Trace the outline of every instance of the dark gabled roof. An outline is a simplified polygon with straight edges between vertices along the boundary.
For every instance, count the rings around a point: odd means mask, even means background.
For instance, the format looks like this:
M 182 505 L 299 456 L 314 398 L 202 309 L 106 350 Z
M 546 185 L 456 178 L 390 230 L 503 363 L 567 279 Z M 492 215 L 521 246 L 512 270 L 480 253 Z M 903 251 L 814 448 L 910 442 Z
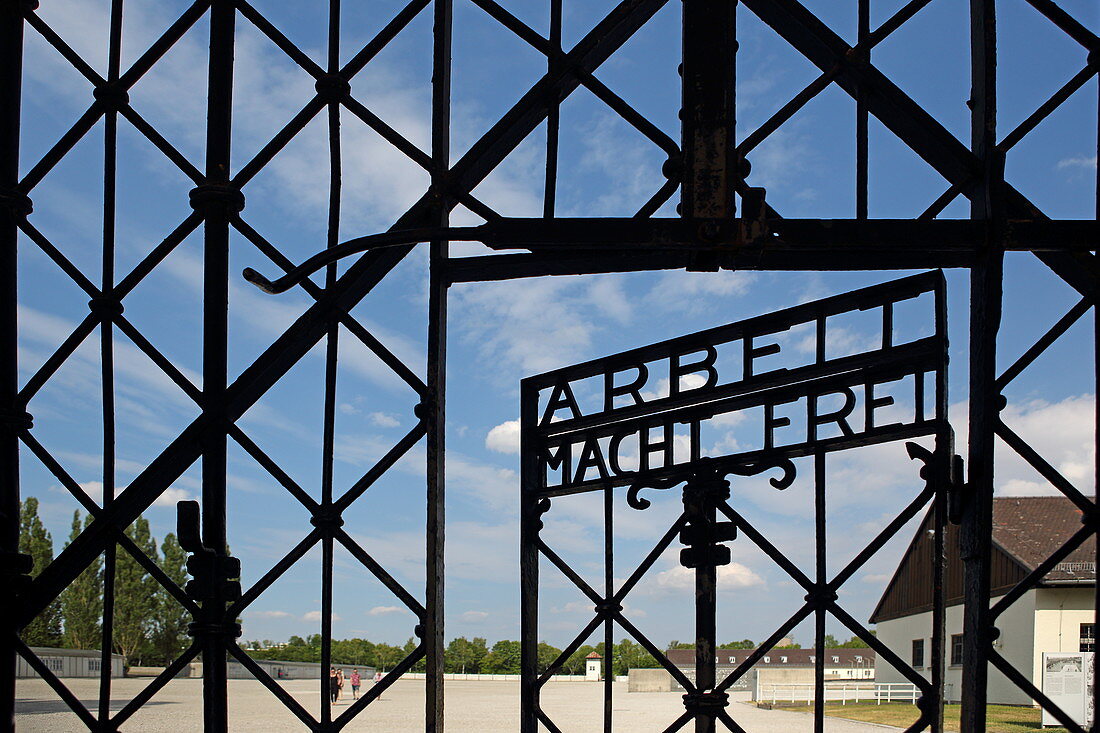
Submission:
M 846 647 L 842 648 L 826 648 L 821 651 L 827 666 L 837 664 L 848 667 L 861 666 L 873 666 L 876 656 L 874 649 Z M 810 667 L 815 665 L 810 656 L 816 656 L 817 652 L 813 648 L 801 649 L 777 649 L 773 648 L 764 655 L 770 660 L 766 663 L 763 658 L 756 664 L 760 666 L 795 667 Z M 671 663 L 682 668 L 693 668 L 695 661 L 695 649 L 675 649 L 664 652 Z M 727 665 L 729 656 L 735 657 L 738 663 L 742 662 L 757 650 L 751 649 L 718 649 L 716 655 L 720 664 Z M 838 658 L 838 662 L 831 661 L 834 656 Z M 785 656 L 787 662 L 782 661 Z M 862 661 L 855 659 L 861 657 Z
M 1043 497 L 1009 497 L 993 499 L 993 540 L 1031 572 L 1054 553 L 1070 536 L 1081 528 L 1082 512 L 1069 500 L 1061 496 Z M 1096 538 L 1092 537 L 1083 543 L 1044 577 L 1044 582 L 1095 581 Z
M 1081 512 L 1072 502 L 1061 496 L 1046 497 L 1002 497 L 994 499 L 991 568 L 991 596 L 1003 595 L 1056 551 L 1081 527 Z M 929 510 L 898 565 L 870 619 L 874 623 L 930 610 L 932 606 L 932 518 Z M 1095 582 L 1095 538 L 1089 538 L 1051 570 L 1041 581 L 1045 584 L 1091 584 Z M 963 569 L 958 549 L 959 528 L 948 524 L 945 535 L 946 562 L 945 575 L 945 597 L 948 605 L 955 605 L 963 601 Z

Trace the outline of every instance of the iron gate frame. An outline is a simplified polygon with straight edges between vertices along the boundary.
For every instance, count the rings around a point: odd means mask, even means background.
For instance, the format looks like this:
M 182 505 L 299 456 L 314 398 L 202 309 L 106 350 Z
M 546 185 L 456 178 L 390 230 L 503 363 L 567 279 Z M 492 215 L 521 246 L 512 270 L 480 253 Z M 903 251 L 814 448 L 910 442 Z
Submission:
M 684 712 L 662 730 L 671 733 L 694 721 L 698 733 L 713 733 L 719 720 L 731 731 L 745 731 L 727 712 L 728 690 L 799 624 L 814 616 L 815 730 L 824 728 L 826 617 L 831 614 L 921 690 L 918 719 L 908 729 L 942 731 L 945 634 L 945 531 L 950 503 L 959 497 L 953 478 L 958 463 L 948 413 L 948 350 L 946 280 L 938 270 L 855 290 L 528 377 L 522 381 L 520 426 L 522 667 L 521 732 L 561 731 L 541 704 L 541 689 L 581 645 L 603 626 L 603 731 L 613 731 L 613 631 L 616 624 L 652 655 L 684 690 Z M 879 550 L 925 509 L 934 533 L 931 555 L 931 674 L 928 680 L 839 605 L 838 590 Z M 925 484 L 879 532 L 831 577 L 827 565 L 826 458 L 830 453 L 932 436 L 933 451 L 911 441 L 904 446 Z M 722 680 L 716 673 L 717 566 L 730 564 L 729 542 L 743 535 L 806 593 L 803 604 Z M 695 570 L 695 678 L 680 669 L 624 613 L 625 599 L 678 538 L 681 566 Z M 731 478 L 780 473 L 769 481 L 774 490 L 786 490 L 797 478 L 796 457 L 813 459 L 815 567 L 811 578 L 731 505 Z M 554 500 L 589 492 L 603 494 L 603 593 L 598 591 L 540 535 Z M 669 490 L 683 484 L 683 509 L 645 557 L 620 583 L 614 576 L 614 508 L 617 489 L 624 489 L 627 506 L 644 512 L 652 503 L 639 495 L 642 490 Z M 540 564 L 543 558 L 593 605 L 594 616 L 544 671 L 538 666 Z M 715 416 L 760 407 L 763 411 L 763 447 L 720 455 L 702 455 L 701 423 Z M 880 312 L 881 339 L 877 346 L 854 354 L 828 356 L 829 318 L 865 311 Z M 755 339 L 813 325 L 815 346 L 813 361 L 800 367 L 755 371 L 753 360 L 781 351 L 778 343 L 755 345 Z M 896 304 L 928 294 L 934 328 L 929 336 L 899 343 L 893 339 Z M 875 426 L 874 410 L 896 403 L 894 397 L 875 397 L 874 387 L 909 378 L 913 377 L 913 420 Z M 775 406 L 799 401 L 806 397 L 806 437 L 776 445 L 773 429 L 792 424 L 791 418 L 775 415 Z M 718 345 L 742 342 L 742 375 L 723 380 L 717 363 Z M 602 409 L 582 410 L 571 385 L 593 378 L 603 381 Z M 668 396 L 639 396 L 653 375 L 648 365 L 668 360 Z M 623 440 L 638 434 L 638 468 L 623 468 L 620 462 Z M 674 425 L 689 425 L 687 460 L 678 461 L 673 453 Z M 858 431 L 847 421 L 857 407 L 854 387 L 864 387 L 862 425 Z M 834 411 L 819 413 L 820 397 L 844 394 L 844 403 Z M 707 373 L 703 386 L 681 387 L 682 376 Z M 833 422 L 840 435 L 822 436 L 818 429 Z M 636 379 L 616 386 L 616 376 L 632 372 Z M 560 469 L 561 483 L 550 484 L 547 475 Z M 649 466 L 649 454 L 664 452 L 657 465 Z M 700 360 L 683 365 L 682 358 L 703 353 Z M 616 397 L 631 397 L 631 404 L 615 406 Z M 650 430 L 662 436 L 650 443 Z M 931 376 L 932 395 L 924 381 Z
M 594 71 L 660 9 L 667 0 L 623 0 L 570 51 L 561 46 L 561 0 L 551 0 L 550 35 L 545 38 L 493 0 L 470 1 L 547 58 L 547 73 L 455 164 L 449 160 L 452 0 L 413 0 L 345 65 L 339 65 L 339 0 L 330 0 L 328 61 L 318 66 L 246 0 L 196 0 L 128 70 L 121 69 L 122 0 L 112 0 L 107 77 L 96 72 L 36 12 L 36 0 L 3 0 L 0 6 L 0 315 L 0 547 L 3 573 L 19 599 L 1 609 L 0 681 L 4 728 L 14 727 L 15 656 L 27 658 L 90 729 L 113 730 L 161 688 L 187 659 L 202 653 L 212 684 L 204 684 L 205 728 L 226 729 L 225 649 L 247 664 L 235 641 L 235 613 L 305 551 L 300 544 L 237 600 L 225 547 L 225 471 L 203 471 L 201 528 L 187 526 L 193 555 L 216 557 L 192 594 L 174 585 L 121 532 L 193 461 L 223 466 L 230 436 L 311 512 L 315 526 L 307 538 L 324 546 L 326 610 L 331 610 L 332 543 L 342 542 L 420 617 L 422 643 L 402 666 L 427 658 L 426 725 L 442 731 L 444 432 L 447 290 L 452 284 L 549 275 L 677 269 L 891 269 L 957 267 L 971 271 L 968 499 L 960 503 L 966 582 L 963 731 L 984 731 L 987 666 L 990 661 L 1075 731 L 1081 730 L 995 652 L 993 623 L 1003 608 L 1100 527 L 1096 506 L 1002 422 L 1003 388 L 1093 307 L 1097 294 L 1096 221 L 1051 221 L 1004 180 L 1005 154 L 1100 71 L 1100 39 L 1053 0 L 1024 0 L 1089 53 L 1086 65 L 1009 135 L 997 140 L 995 0 L 971 0 L 972 133 L 967 147 L 871 64 L 871 49 L 915 16 L 931 0 L 911 0 L 877 29 L 870 26 L 869 0 L 858 0 L 858 44 L 850 46 L 796 0 L 742 0 L 744 5 L 822 73 L 742 143 L 730 145 L 735 113 L 736 68 L 719 60 L 736 58 L 735 3 L 684 2 L 683 126 L 678 144 L 595 77 Z M 339 500 L 334 498 L 328 470 L 321 503 L 314 502 L 234 422 L 317 342 L 327 340 L 326 425 L 331 426 L 337 326 L 341 323 L 411 386 L 420 398 L 415 429 Z M 112 566 L 118 546 L 134 557 L 196 618 L 196 644 L 114 717 L 109 712 L 109 678 L 103 678 L 98 719 L 19 640 L 16 633 L 101 553 Z M 765 191 L 747 186 L 745 157 L 803 106 L 834 83 L 857 104 L 856 218 L 832 220 L 784 220 L 765 202 Z M 667 154 L 666 180 L 634 219 L 578 220 L 555 217 L 559 104 L 582 85 Z M 327 265 L 342 255 L 366 252 L 341 276 L 329 265 L 322 288 L 244 220 L 242 187 L 317 114 L 328 112 L 332 174 Z M 1084 525 L 1065 545 L 991 609 L 988 590 L 994 441 L 999 436 L 1083 511 Z M 422 436 L 427 446 L 427 581 L 422 605 L 340 529 L 340 512 Z M 97 327 L 101 333 L 104 388 L 104 504 L 97 506 L 33 436 L 27 400 Z M 113 335 L 117 327 L 198 404 L 203 413 L 123 491 L 113 496 Z M 193 182 L 192 213 L 131 272 L 119 281 L 113 269 L 118 117 L 132 125 Z M 430 173 L 430 189 L 390 230 L 339 246 L 340 109 L 348 110 Z M 124 296 L 200 224 L 205 234 L 203 389 L 199 390 L 122 315 Z M 104 259 L 101 285 L 94 284 L 32 224 L 30 195 L 38 182 L 100 119 L 104 119 Z M 254 158 L 231 175 L 233 49 L 238 18 L 250 23 L 316 80 L 317 94 Z M 251 242 L 317 302 L 230 385 L 225 368 L 229 230 Z M 209 117 L 205 171 L 190 162 L 129 103 L 128 91 L 194 24 L 210 14 Z M 419 150 L 351 96 L 349 79 L 429 6 L 434 17 L 431 151 Z M 17 248 L 21 235 L 42 251 L 89 296 L 89 315 L 22 389 L 17 367 Z M 55 146 L 22 177 L 19 166 L 24 29 L 36 32 L 94 86 L 92 104 Z M 427 379 L 421 379 L 349 315 L 357 303 L 419 242 L 431 243 Z M 1004 254 L 1028 250 L 1082 296 L 1082 301 L 999 376 L 995 352 L 1001 317 Z M 21 444 L 41 461 L 95 518 L 90 527 L 33 580 L 18 549 L 19 457 Z M 946 179 L 949 188 L 915 221 L 868 219 L 868 121 L 872 115 Z M 543 119 L 548 123 L 544 217 L 508 220 L 470 193 Z M 451 259 L 447 242 L 462 239 L 525 253 Z M 460 203 L 486 219 L 484 227 L 449 228 L 449 211 Z M 971 200 L 971 221 L 936 221 L 936 216 L 959 195 Z M 653 219 L 653 214 L 678 191 L 682 199 L 682 219 Z M 333 720 L 326 704 L 320 721 L 298 716 L 313 730 L 339 730 L 351 717 Z M 332 431 L 326 428 L 325 464 L 330 464 Z M 323 627 L 327 658 L 330 626 Z

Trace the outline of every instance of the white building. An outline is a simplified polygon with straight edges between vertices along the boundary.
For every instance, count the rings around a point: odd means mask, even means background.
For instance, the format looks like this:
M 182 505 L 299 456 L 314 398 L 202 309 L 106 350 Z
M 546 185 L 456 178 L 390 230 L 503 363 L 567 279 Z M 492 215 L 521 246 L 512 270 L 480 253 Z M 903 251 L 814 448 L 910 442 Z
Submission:
M 758 682 L 799 684 L 812 683 L 819 653 L 813 648 L 801 649 L 773 648 L 759 659 L 753 667 L 734 684 L 734 689 L 756 690 Z M 871 680 L 875 677 L 876 657 L 874 650 L 867 648 L 827 648 L 820 651 L 826 681 L 842 681 Z M 716 653 L 716 667 L 718 680 L 724 679 L 749 657 L 755 653 L 755 649 L 718 649 Z M 688 678 L 694 681 L 695 673 L 695 649 L 674 649 L 665 652 L 670 662 L 682 670 Z
M 1042 653 L 1095 651 L 1095 537 L 1086 541 L 998 618 L 999 637 L 995 643 L 996 650 L 1040 688 Z M 1064 497 L 994 498 L 991 589 L 994 602 L 1058 549 L 1081 525 L 1081 512 Z M 927 516 L 911 543 L 870 619 L 876 626 L 878 638 L 927 678 L 931 670 L 932 526 Z M 957 701 L 961 695 L 963 608 L 962 562 L 959 557 L 957 528 L 949 525 L 946 538 L 947 558 L 945 578 L 946 624 L 945 695 L 948 701 Z M 988 699 L 992 703 L 1033 705 L 1033 701 L 991 665 L 989 670 Z M 906 682 L 898 671 L 881 659 L 874 676 L 878 683 Z
M 31 647 L 32 651 L 54 675 L 60 678 L 87 677 L 100 678 L 102 666 L 102 658 L 100 650 L 89 650 Z M 16 673 L 17 678 L 30 678 L 39 676 L 37 671 L 21 656 L 17 656 Z M 123 677 L 123 656 L 116 654 L 111 654 L 111 677 Z

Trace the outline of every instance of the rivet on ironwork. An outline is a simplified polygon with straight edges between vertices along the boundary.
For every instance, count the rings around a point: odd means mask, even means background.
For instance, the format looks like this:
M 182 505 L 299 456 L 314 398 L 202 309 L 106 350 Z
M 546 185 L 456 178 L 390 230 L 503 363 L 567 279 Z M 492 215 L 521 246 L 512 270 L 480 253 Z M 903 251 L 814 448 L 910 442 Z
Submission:
M 1095 508 L 1088 511 L 1082 512 L 1081 521 L 1082 525 L 1093 528 L 1094 532 L 1100 530 L 1100 512 Z
M 341 75 L 334 73 L 323 75 L 316 80 L 315 87 L 318 95 L 323 101 L 330 102 L 338 102 L 350 95 L 351 87 L 350 82 Z
M 310 520 L 311 524 L 329 534 L 333 533 L 338 529 L 343 526 L 344 522 L 342 516 L 338 513 L 321 511 L 313 515 Z
M 91 299 L 88 304 L 91 313 L 96 316 L 102 321 L 110 321 L 122 315 L 124 311 L 124 307 L 120 300 L 110 295 L 100 295 Z
M 32 200 L 24 193 L 16 189 L 0 189 L 0 205 L 9 210 L 16 218 L 24 218 L 30 215 L 33 210 Z
M 417 638 L 424 639 L 424 628 L 422 624 L 416 624 L 414 628 L 414 634 Z
M 836 591 L 832 590 L 826 585 L 819 585 L 807 593 L 804 598 L 807 602 L 812 604 L 816 607 L 823 607 L 838 600 L 838 595 Z
M 684 706 L 687 712 L 694 714 L 701 713 L 709 715 L 716 715 L 729 705 L 729 696 L 726 692 L 713 691 L 709 692 L 700 692 L 683 694 Z
M 1004 410 L 1007 406 L 1007 399 L 1005 395 L 1000 394 L 995 397 L 996 402 L 996 406 L 998 411 Z
M 681 178 L 683 171 L 683 159 L 677 155 L 669 158 L 663 163 L 661 171 L 665 179 L 674 180 Z
M 413 410 L 414 416 L 421 420 L 426 420 L 431 416 L 432 412 L 431 406 L 428 404 L 426 399 L 425 399 L 414 406 Z
M 1100 72 L 1100 48 L 1095 48 L 1088 53 L 1087 58 L 1087 64 L 1092 70 Z
M 623 609 L 623 605 L 614 600 L 604 600 L 594 605 L 594 609 L 596 613 L 603 617 L 611 617 L 620 613 Z
M 990 641 L 995 641 L 1000 637 L 1001 633 L 1000 629 L 995 626 L 990 626 L 988 632 Z
M 11 428 L 17 431 L 24 430 L 29 430 L 33 428 L 33 418 L 31 414 L 22 410 L 16 408 L 14 409 L 0 409 L 0 426 Z
M 29 12 L 33 12 L 38 10 L 40 5 L 39 0 L 22 0 L 21 4 L 22 8 L 25 13 Z
M 192 189 L 189 193 L 190 206 L 196 211 L 206 216 L 213 214 L 218 214 L 226 216 L 239 212 L 245 207 L 245 198 L 242 192 L 231 186 L 223 184 L 205 184 Z
M 129 97 L 127 89 L 120 82 L 112 82 L 96 87 L 93 91 L 93 97 L 108 109 L 118 111 L 129 104 Z

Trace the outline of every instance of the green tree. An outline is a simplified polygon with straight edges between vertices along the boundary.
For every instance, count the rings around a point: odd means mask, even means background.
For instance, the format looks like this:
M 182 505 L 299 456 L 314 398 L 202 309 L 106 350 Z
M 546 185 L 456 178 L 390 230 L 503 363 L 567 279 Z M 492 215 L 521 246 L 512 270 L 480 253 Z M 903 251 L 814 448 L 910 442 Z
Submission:
M 416 648 L 418 647 L 418 643 L 414 637 L 410 637 L 406 642 L 402 649 L 403 657 L 407 657 L 415 652 Z M 426 672 L 426 657 L 422 657 L 419 661 L 415 663 L 411 669 L 414 672 Z
M 801 643 L 793 642 L 790 644 L 773 647 L 778 650 L 781 649 L 802 649 Z
M 520 670 L 521 644 L 517 641 L 501 640 L 494 644 L 492 648 L 485 658 L 483 665 L 483 672 L 497 674 L 518 674 Z
M 375 652 L 374 665 L 377 670 L 384 672 L 393 668 L 405 655 L 403 648 L 384 643 L 379 643 L 375 645 Z
M 61 594 L 61 606 L 64 623 L 64 642 L 67 647 L 78 649 L 99 649 L 102 643 L 101 632 L 102 602 L 102 557 L 98 557 Z M 69 540 L 70 544 L 91 522 L 92 516 L 87 514 L 82 523 L 79 511 L 74 511 Z
M 870 645 L 858 636 L 852 636 L 848 641 L 838 645 L 842 648 L 868 648 Z M 871 634 L 875 635 L 876 631 L 872 631 Z
M 472 641 L 463 637 L 459 637 L 452 640 L 445 651 L 445 671 L 451 673 L 479 673 L 482 662 L 488 652 L 487 643 L 484 638 L 475 637 Z
M 21 505 L 19 548 L 20 553 L 31 556 L 33 563 L 31 575 L 36 577 L 53 559 L 53 545 L 51 535 L 45 528 L 38 515 L 39 501 L 34 497 L 28 497 Z M 21 635 L 22 640 L 29 646 L 60 647 L 62 642 L 62 605 L 59 599 L 52 602 L 25 627 Z
M 157 589 L 159 585 L 127 552 L 118 552 L 115 571 L 114 644 L 115 651 L 123 656 L 123 663 L 128 668 L 137 657 L 137 653 L 151 638 L 159 608 Z M 151 534 L 148 521 L 141 516 L 125 531 L 137 548 L 153 559 L 157 559 L 157 546 Z
M 582 645 L 572 653 L 562 666 L 561 673 L 572 675 L 581 675 L 585 673 L 586 661 L 587 655 L 595 651 L 595 647 L 591 645 Z
M 540 675 L 544 673 L 549 669 L 551 664 L 560 656 L 561 650 L 545 642 L 539 642 L 537 646 L 537 671 Z M 554 673 L 560 673 L 559 669 Z
M 824 648 L 837 648 L 841 646 L 835 637 L 831 634 L 826 634 L 824 637 Z
M 687 642 L 681 642 L 677 640 L 672 640 L 667 647 L 667 650 L 685 650 L 694 649 L 694 644 Z M 731 648 L 726 646 L 722 646 L 718 648 Z
M 156 600 L 157 609 L 150 638 L 153 653 L 158 662 L 167 665 L 175 660 L 188 644 L 188 626 L 191 621 L 191 616 L 175 597 L 157 583 Z M 187 582 L 186 553 L 180 545 L 174 533 L 167 533 L 161 547 L 161 567 L 169 578 L 182 588 Z
M 721 649 L 753 649 L 757 648 L 756 643 L 750 639 L 744 639 L 744 640 L 723 644 L 718 647 Z M 686 648 L 694 648 L 693 645 Z
M 624 639 L 615 647 L 614 664 L 615 675 L 626 675 L 630 669 L 649 668 L 658 668 L 661 664 L 645 648 L 629 639 Z

